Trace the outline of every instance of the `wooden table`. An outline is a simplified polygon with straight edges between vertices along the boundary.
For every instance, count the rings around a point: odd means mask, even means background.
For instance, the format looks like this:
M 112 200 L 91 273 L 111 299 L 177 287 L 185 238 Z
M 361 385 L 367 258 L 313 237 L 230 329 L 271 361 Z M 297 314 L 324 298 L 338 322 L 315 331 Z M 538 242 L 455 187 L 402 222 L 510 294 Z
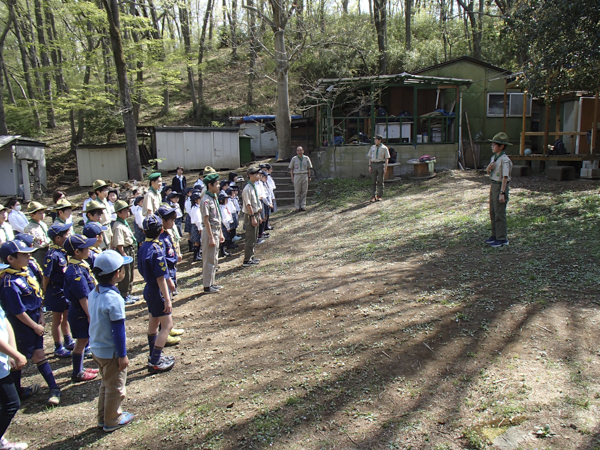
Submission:
M 394 170 L 395 168 L 401 166 L 401 163 L 389 163 L 387 168 L 384 174 L 384 180 L 391 180 L 395 178 Z
M 435 163 L 435 160 L 422 162 L 417 159 L 407 160 L 407 164 L 411 164 L 414 168 L 414 172 L 411 178 L 416 179 L 426 179 L 431 178 L 435 176 L 435 172 L 430 170 L 430 164 L 431 162 Z

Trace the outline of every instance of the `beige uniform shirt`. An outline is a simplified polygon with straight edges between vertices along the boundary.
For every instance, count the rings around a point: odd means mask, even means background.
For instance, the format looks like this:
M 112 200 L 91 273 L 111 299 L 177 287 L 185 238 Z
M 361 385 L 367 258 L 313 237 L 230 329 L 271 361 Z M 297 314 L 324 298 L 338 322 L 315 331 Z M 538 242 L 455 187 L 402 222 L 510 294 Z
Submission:
M 51 241 L 47 234 L 48 228 L 45 222 L 39 222 L 30 221 L 26 227 L 25 226 L 24 232 L 34 237 L 34 248 L 43 248 L 48 247 Z
M 204 218 L 208 217 L 209 221 L 212 231 L 221 230 L 221 223 L 220 210 L 218 204 L 214 198 L 208 195 L 208 193 L 202 197 L 200 204 L 200 208 L 203 224 L 204 222 Z
M 117 220 L 113 225 L 112 231 L 113 235 L 112 236 L 111 247 L 116 249 L 120 244 L 124 247 L 132 246 L 134 242 L 133 234 L 129 227 L 122 223 Z
M 252 208 L 253 214 L 259 213 L 262 208 L 256 191 L 251 182 L 248 182 L 244 188 L 242 192 L 243 207 L 242 210 L 246 215 L 248 211 L 247 206 L 249 204 Z
M 102 225 L 107 226 L 107 230 L 102 232 L 103 239 L 104 245 L 109 249 L 111 244 L 112 238 L 112 230 L 110 225 L 111 217 L 109 209 L 108 200 L 104 198 L 101 202 L 105 208 L 102 210 L 102 214 L 98 222 Z
M 388 148 L 382 144 L 378 147 L 374 144 L 370 149 L 367 156 L 368 156 L 370 162 L 384 162 L 391 157 Z
M 494 169 L 490 173 L 490 177 L 492 181 L 497 182 L 502 182 L 503 177 L 508 177 L 506 181 L 511 181 L 512 162 L 508 155 L 504 154 L 495 161 L 495 165 Z M 490 162 L 494 162 L 494 157 L 493 155 Z
M 308 173 L 308 170 L 313 168 L 310 158 L 308 156 L 304 156 L 301 160 L 296 154 L 291 160 L 288 168 L 293 169 L 293 174 L 299 174 Z
M 150 214 L 155 214 L 159 208 L 162 200 L 160 194 L 151 188 L 146 194 L 143 201 L 142 206 L 142 214 L 144 217 Z

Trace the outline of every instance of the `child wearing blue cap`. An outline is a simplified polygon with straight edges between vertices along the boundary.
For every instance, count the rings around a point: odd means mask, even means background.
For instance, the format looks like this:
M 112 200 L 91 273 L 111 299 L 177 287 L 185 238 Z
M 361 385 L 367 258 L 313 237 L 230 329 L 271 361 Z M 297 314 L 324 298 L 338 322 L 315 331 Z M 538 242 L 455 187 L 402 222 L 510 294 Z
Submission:
M 1 305 L 14 331 L 18 351 L 37 365 L 38 370 L 45 380 L 50 390 L 48 404 L 55 406 L 60 403 L 60 389 L 56 382 L 50 366 L 45 357 L 43 340 L 44 330 L 44 318 L 41 310 L 42 300 L 42 292 L 36 279 L 30 275 L 26 268 L 31 255 L 36 249 L 25 245 L 24 241 L 14 240 L 3 244 L 0 248 L 0 258 L 9 266 L 2 271 L 0 298 Z M 39 390 L 39 385 L 33 385 L 24 389 L 21 385 L 21 370 L 16 368 L 12 372 L 12 379 L 21 399 L 24 400 L 36 394 Z
M 165 346 L 173 325 L 171 314 L 172 308 L 170 291 L 175 289 L 170 277 L 163 248 L 160 242 L 159 237 L 163 230 L 162 221 L 159 215 L 150 214 L 144 219 L 143 226 L 146 238 L 138 253 L 138 270 L 144 279 L 146 283 L 143 293 L 149 311 L 148 338 L 150 357 L 147 370 L 151 373 L 159 373 L 171 370 L 175 362 L 174 358 L 163 356 L 162 351 Z
M 58 357 L 65 358 L 71 357 L 71 351 L 74 346 L 74 342 L 72 339 L 67 317 L 68 313 L 68 305 L 64 293 L 64 274 L 67 264 L 67 256 L 63 244 L 70 234 L 71 224 L 53 224 L 48 231 L 48 236 L 52 241 L 46 254 L 43 265 L 43 291 L 45 295 L 45 303 L 46 310 L 52 312 L 52 323 L 51 328 L 55 346 L 54 354 Z M 61 341 L 61 331 L 64 338 L 64 347 Z
M 99 283 L 89 294 L 89 331 L 93 356 L 100 369 L 100 373 L 102 380 L 99 390 L 97 424 L 106 432 L 110 432 L 127 425 L 133 421 L 135 415 L 122 411 L 121 406 L 126 394 L 127 367 L 129 363 L 127 354 L 125 322 L 126 318 L 123 300 L 116 286 L 124 277 L 124 266 L 132 263 L 133 259 L 127 256 L 123 257 L 114 250 L 107 250 L 96 259 L 96 264 L 93 270 Z
M 98 255 L 102 253 L 102 249 L 100 248 L 103 238 L 103 232 L 109 228 L 104 226 L 97 222 L 88 221 L 83 228 L 82 233 L 87 238 L 96 240 L 94 244 L 89 248 L 89 254 L 86 260 L 93 269 L 95 259 Z
M 42 269 L 34 258 L 30 258 L 28 264 L 28 270 L 31 276 L 33 276 L 37 281 L 41 286 L 43 282 L 43 274 Z M 19 240 L 24 242 L 28 247 L 33 247 L 33 237 L 30 235 L 24 233 L 20 233 L 15 236 L 15 240 Z
M 72 235 L 65 241 L 64 247 L 69 257 L 64 277 L 64 293 L 69 304 L 68 313 L 68 320 L 73 336 L 76 340 L 72 353 L 73 368 L 72 380 L 77 382 L 90 381 L 97 377 L 98 369 L 84 369 L 83 364 L 85 350 L 89 342 L 89 323 L 88 298 L 89 292 L 96 286 L 96 281 L 91 273 L 91 269 L 86 260 L 89 255 L 89 248 L 97 241 L 81 235 Z

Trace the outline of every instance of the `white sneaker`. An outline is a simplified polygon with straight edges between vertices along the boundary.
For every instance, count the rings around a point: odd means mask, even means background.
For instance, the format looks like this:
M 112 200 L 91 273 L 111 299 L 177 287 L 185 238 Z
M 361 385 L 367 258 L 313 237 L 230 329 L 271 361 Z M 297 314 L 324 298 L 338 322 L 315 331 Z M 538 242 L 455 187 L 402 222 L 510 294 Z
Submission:
M 28 444 L 24 443 L 12 443 L 8 441 L 3 437 L 0 440 L 0 450 L 23 450 L 28 448 Z

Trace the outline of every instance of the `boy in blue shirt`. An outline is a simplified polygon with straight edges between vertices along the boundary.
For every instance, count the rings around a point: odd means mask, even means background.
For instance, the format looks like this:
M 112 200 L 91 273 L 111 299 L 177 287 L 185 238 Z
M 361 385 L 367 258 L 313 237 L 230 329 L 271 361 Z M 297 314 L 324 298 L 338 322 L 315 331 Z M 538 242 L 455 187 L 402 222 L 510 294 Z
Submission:
M 43 273 L 41 268 L 37 262 L 34 258 L 30 258 L 28 264 L 28 270 L 30 273 L 38 282 L 41 285 L 43 281 Z M 28 247 L 34 247 L 34 240 L 32 236 L 28 234 L 24 233 L 20 233 L 15 236 L 16 241 L 17 240 L 23 241 Z
M 171 296 L 170 291 L 176 289 L 170 277 L 163 247 L 160 242 L 159 237 L 163 230 L 161 217 L 150 213 L 143 221 L 143 228 L 146 238 L 138 253 L 138 270 L 144 279 L 146 283 L 143 293 L 149 312 L 148 339 L 150 354 L 150 359 L 148 363 L 148 372 L 153 373 L 159 373 L 171 370 L 175 362 L 174 358 L 161 355 L 173 326 L 171 314 L 172 310 Z
M 3 244 L 0 248 L 0 258 L 10 266 L 2 271 L 2 278 L 0 284 L 0 302 L 14 331 L 18 351 L 37 365 L 38 370 L 45 380 L 50 390 L 48 404 L 54 406 L 60 404 L 60 389 L 56 383 L 51 367 L 45 357 L 43 341 L 44 327 L 44 318 L 41 310 L 42 294 L 40 287 L 36 279 L 30 275 L 27 269 L 30 256 L 36 249 L 25 245 L 24 241 L 14 240 Z M 35 395 L 39 390 L 39 386 L 35 385 L 25 388 L 21 387 L 21 369 L 14 369 L 12 373 L 13 382 L 22 400 Z
M 72 334 L 76 341 L 72 354 L 73 367 L 72 380 L 78 382 L 92 380 L 97 377 L 98 369 L 83 369 L 84 352 L 89 341 L 89 325 L 88 296 L 90 291 L 94 289 L 96 282 L 91 272 L 91 268 L 86 260 L 89 255 L 89 247 L 96 243 L 96 239 L 89 239 L 82 235 L 72 235 L 65 241 L 64 248 L 69 256 L 68 263 L 64 276 L 64 293 L 69 304 L 68 319 Z
M 68 306 L 63 290 L 64 280 L 64 271 L 66 270 L 67 262 L 66 252 L 63 247 L 64 242 L 70 234 L 72 224 L 58 224 L 54 223 L 48 230 L 48 236 L 52 241 L 46 254 L 44 259 L 43 270 L 43 291 L 45 295 L 45 303 L 46 310 L 52 312 L 52 322 L 51 329 L 55 347 L 54 353 L 56 357 L 67 358 L 71 357 L 71 351 L 74 346 L 74 342 L 71 337 L 67 316 Z M 61 330 L 64 337 L 64 347 L 61 341 Z
M 97 222 L 88 221 L 83 228 L 82 233 L 85 236 L 90 239 L 96 239 L 96 243 L 89 248 L 89 255 L 87 261 L 91 268 L 93 268 L 95 258 L 103 251 L 99 246 L 102 241 L 102 233 L 108 230 L 108 227 L 104 226 Z
M 92 342 L 91 347 L 94 359 L 99 366 L 102 379 L 99 392 L 97 423 L 106 432 L 111 432 L 132 422 L 134 418 L 133 414 L 122 411 L 121 405 L 126 395 L 126 388 L 127 368 L 129 363 L 126 350 L 125 311 L 123 299 L 116 285 L 125 278 L 124 265 L 133 263 L 133 258 L 127 256 L 123 257 L 114 250 L 108 250 L 98 256 L 93 272 L 97 276 L 98 284 L 89 294 L 89 308 L 90 320 L 89 331 Z

